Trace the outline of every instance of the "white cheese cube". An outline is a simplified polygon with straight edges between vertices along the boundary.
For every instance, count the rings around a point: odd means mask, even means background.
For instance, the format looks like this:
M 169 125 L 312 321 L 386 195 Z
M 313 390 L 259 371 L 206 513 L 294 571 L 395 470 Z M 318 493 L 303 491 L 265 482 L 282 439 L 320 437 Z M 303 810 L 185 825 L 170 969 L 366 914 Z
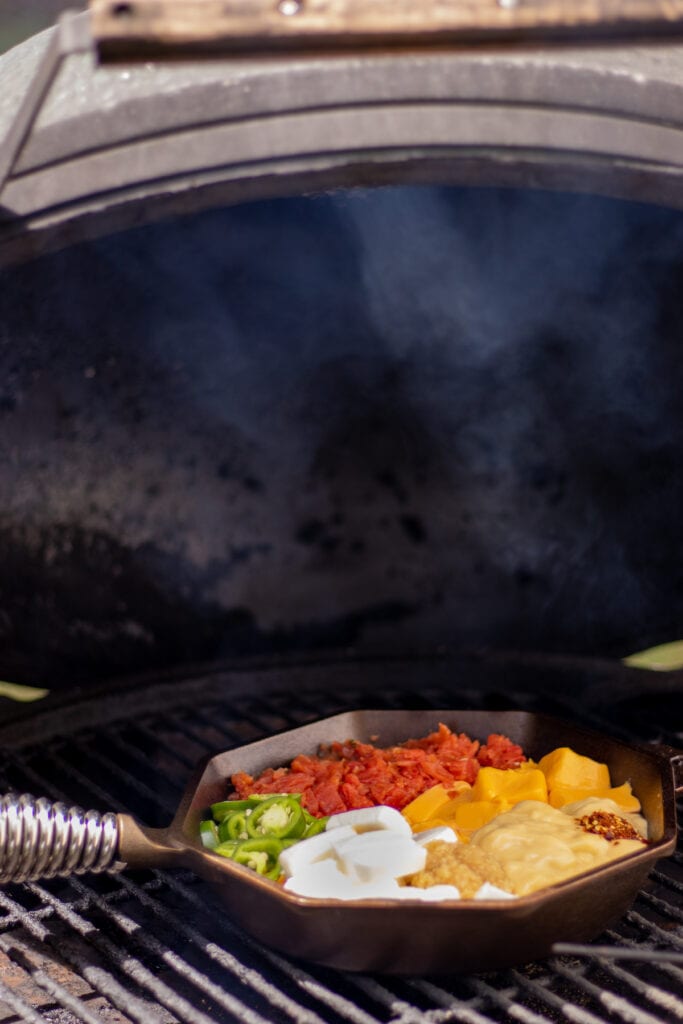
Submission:
M 400 899 L 415 899 L 428 902 L 436 902 L 446 900 L 461 900 L 461 895 L 456 886 L 445 884 L 423 888 L 408 886 L 399 886 Z
M 283 885 L 286 890 L 295 894 L 311 898 L 349 900 L 376 899 L 397 899 L 401 888 L 395 880 L 386 876 L 379 880 L 363 884 L 356 881 L 340 871 L 335 861 L 331 859 L 325 859 L 309 865 L 300 872 L 288 879 Z
M 365 883 L 356 883 L 350 891 L 354 894 L 347 898 L 358 899 L 395 899 L 399 897 L 401 888 L 396 880 L 387 876 L 385 876 L 377 880 Z
M 458 838 L 454 830 L 447 826 L 440 826 L 413 834 L 414 841 L 419 845 L 423 846 L 435 841 L 440 841 L 450 843 L 458 843 Z
M 284 884 L 284 889 L 295 894 L 312 898 L 329 899 L 333 898 L 348 899 L 353 898 L 352 892 L 356 887 L 351 879 L 342 873 L 334 859 L 330 858 L 309 865 L 288 879 Z
M 332 858 L 335 843 L 344 839 L 356 836 L 355 832 L 349 825 L 336 830 L 332 833 L 322 832 L 307 839 L 301 840 L 282 852 L 279 857 L 280 866 L 287 877 L 291 877 L 304 869 L 309 865 L 328 857 Z
M 362 833 L 339 844 L 335 849 L 335 855 L 341 870 L 363 882 L 373 882 L 385 877 L 398 878 L 422 870 L 426 861 L 426 850 L 415 843 L 412 839 L 387 831 Z
M 407 836 L 412 834 L 409 823 L 400 812 L 393 808 L 384 805 L 374 807 L 357 809 L 330 816 L 325 829 L 329 831 L 345 826 L 351 826 L 359 833 L 378 830 L 389 830 Z
M 431 886 L 423 890 L 424 896 L 422 898 L 428 901 L 459 900 L 462 898 L 459 890 L 456 886 L 447 884 L 436 885 Z
M 474 896 L 474 900 L 482 900 L 501 899 L 505 900 L 518 898 L 515 895 L 500 888 L 488 882 L 484 882 Z

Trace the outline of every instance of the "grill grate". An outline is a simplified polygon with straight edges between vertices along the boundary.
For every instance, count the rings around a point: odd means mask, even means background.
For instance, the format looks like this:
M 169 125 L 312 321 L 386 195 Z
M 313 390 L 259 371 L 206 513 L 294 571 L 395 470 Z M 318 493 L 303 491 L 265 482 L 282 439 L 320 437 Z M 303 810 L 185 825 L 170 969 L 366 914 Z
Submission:
M 9 886 L 0 892 L 0 1022 L 49 1020 L 59 1024 L 110 1022 L 217 1024 L 238 1021 L 251 1024 L 431 1024 L 459 1020 L 468 1024 L 566 1022 L 577 1024 L 666 1024 L 683 1018 L 683 969 L 674 963 L 563 956 L 515 970 L 473 977 L 393 978 L 346 974 L 291 961 L 263 948 L 233 926 L 207 885 L 188 872 L 155 870 Z M 98 720 L 97 702 L 87 702 L 88 715 L 67 708 L 43 726 L 41 740 L 7 750 L 0 764 L 1 785 L 104 810 L 128 810 L 150 825 L 165 825 L 174 812 L 192 766 L 203 755 L 354 707 L 516 706 L 554 713 L 633 740 L 653 739 L 681 746 L 682 735 L 661 725 L 663 716 L 635 716 L 632 700 L 623 709 L 587 702 L 578 708 L 573 690 L 555 686 L 514 692 L 514 699 L 498 692 L 418 685 L 376 688 L 358 668 L 336 669 L 347 674 L 347 685 L 321 688 L 315 669 L 270 689 L 266 672 L 258 685 L 237 686 L 230 674 L 214 673 L 198 688 L 197 680 L 179 681 L 165 691 L 161 703 L 142 686 Z M 683 856 L 681 852 L 658 866 L 626 916 L 596 942 L 636 954 L 664 948 L 683 954 Z

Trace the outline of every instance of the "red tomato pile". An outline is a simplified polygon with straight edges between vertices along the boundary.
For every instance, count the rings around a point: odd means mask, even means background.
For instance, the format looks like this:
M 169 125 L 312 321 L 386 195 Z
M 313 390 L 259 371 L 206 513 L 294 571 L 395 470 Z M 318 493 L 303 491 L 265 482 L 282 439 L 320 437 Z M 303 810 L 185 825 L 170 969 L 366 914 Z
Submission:
M 280 793 L 301 793 L 303 806 L 314 816 L 330 815 L 358 808 L 387 805 L 400 810 L 428 788 L 440 783 L 446 787 L 460 781 L 473 783 L 480 767 L 513 768 L 526 760 L 521 747 L 500 734 L 490 734 L 485 746 L 463 734 L 453 733 L 446 725 L 440 724 L 438 730 L 424 738 L 383 749 L 353 740 L 332 744 L 317 756 L 298 755 L 288 768 L 266 769 L 257 779 L 245 773 L 236 773 L 231 779 L 234 791 L 230 798 L 243 798 L 255 794 Z

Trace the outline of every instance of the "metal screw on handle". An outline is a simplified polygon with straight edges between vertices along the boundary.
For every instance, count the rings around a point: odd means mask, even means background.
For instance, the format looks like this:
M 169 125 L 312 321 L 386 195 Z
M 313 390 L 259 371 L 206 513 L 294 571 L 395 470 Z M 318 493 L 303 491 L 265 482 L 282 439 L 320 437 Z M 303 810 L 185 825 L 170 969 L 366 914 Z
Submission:
M 89 811 L 25 794 L 9 793 L 0 799 L 0 883 L 19 882 L 85 873 L 119 869 L 122 865 L 114 862 L 118 843 L 117 816 L 110 812 L 102 814 L 96 811 Z

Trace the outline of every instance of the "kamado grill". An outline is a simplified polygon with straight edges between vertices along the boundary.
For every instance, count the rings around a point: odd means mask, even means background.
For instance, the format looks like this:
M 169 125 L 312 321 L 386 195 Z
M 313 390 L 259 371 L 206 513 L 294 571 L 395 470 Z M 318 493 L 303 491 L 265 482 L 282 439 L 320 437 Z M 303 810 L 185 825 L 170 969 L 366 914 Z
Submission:
M 624 664 L 625 654 L 681 637 L 683 362 L 679 355 L 683 275 L 683 46 L 677 5 L 423 4 L 419 11 L 343 4 L 97 3 L 89 15 L 73 15 L 0 58 L 0 338 L 2 446 L 0 677 L 51 691 L 32 705 L 0 698 L 1 790 L 132 817 L 152 830 L 168 827 L 196 764 L 215 752 L 290 750 L 276 735 L 345 712 L 438 714 L 547 715 L 596 734 L 591 752 L 632 750 L 633 765 L 660 764 L 647 780 L 648 804 L 668 855 L 640 873 L 600 875 L 605 918 L 585 936 L 575 906 L 551 907 L 540 946 L 524 921 L 489 942 L 490 963 L 474 957 L 482 929 L 447 935 L 454 959 L 393 960 L 384 923 L 377 952 L 366 933 L 333 956 L 311 948 L 318 934 L 234 880 L 222 902 L 220 878 L 169 857 L 117 871 L 79 872 L 84 862 L 53 849 L 40 876 L 0 887 L 0 1021 L 360 1024 L 547 1022 L 662 1024 L 683 1018 L 683 860 L 673 846 L 683 743 L 682 671 L 652 672 Z M 31 858 L 6 846 L 16 804 L 7 797 L 0 820 L 4 873 L 18 877 Z M 532 961 L 501 948 L 517 942 Z

